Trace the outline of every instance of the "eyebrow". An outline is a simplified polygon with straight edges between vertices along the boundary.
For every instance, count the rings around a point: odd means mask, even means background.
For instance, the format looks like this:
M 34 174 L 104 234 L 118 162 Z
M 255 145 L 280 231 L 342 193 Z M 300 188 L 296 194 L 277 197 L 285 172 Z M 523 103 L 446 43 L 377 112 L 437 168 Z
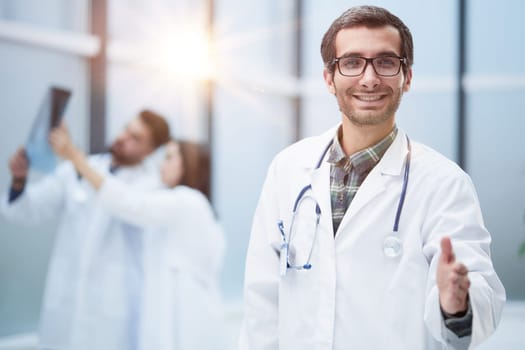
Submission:
M 392 56 L 401 57 L 399 54 L 393 51 L 384 51 L 380 52 L 373 57 L 370 58 L 372 58 L 386 56 Z M 365 57 L 365 56 L 359 53 L 355 52 L 347 52 L 340 56 L 339 57 L 339 58 L 354 57 Z

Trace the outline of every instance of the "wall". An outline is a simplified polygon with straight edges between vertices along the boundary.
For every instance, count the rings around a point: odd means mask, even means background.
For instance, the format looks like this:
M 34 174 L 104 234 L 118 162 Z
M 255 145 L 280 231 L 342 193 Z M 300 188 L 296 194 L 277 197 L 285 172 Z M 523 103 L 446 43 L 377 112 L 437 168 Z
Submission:
M 518 257 L 518 248 L 525 240 L 525 148 L 523 144 L 525 98 L 525 68 L 523 64 L 525 27 L 521 18 L 525 10 L 525 3 L 518 0 L 506 0 L 504 6 L 500 3 L 485 0 L 469 2 L 468 12 L 469 18 L 467 30 L 469 39 L 467 69 L 467 108 L 468 114 L 467 155 L 467 168 L 477 188 L 487 227 L 492 232 L 493 240 L 492 252 L 495 266 L 505 287 L 509 299 L 525 300 L 525 256 Z
M 0 187 L 4 192 L 10 181 L 10 174 L 7 166 L 9 157 L 27 138 L 34 118 L 49 85 L 57 85 L 67 87 L 74 91 L 66 111 L 65 118 L 78 145 L 85 148 L 88 135 L 85 130 L 88 120 L 87 109 L 88 99 L 87 64 L 84 58 L 58 51 L 14 41 L 5 38 L 0 40 L 0 102 L 2 108 L 0 134 Z M 8 223 L 0 218 L 0 336 L 36 329 L 48 260 L 52 247 L 55 222 L 37 228 Z M 10 23 L 14 22 L 24 25 L 31 31 L 75 32 L 82 33 L 86 28 L 87 3 L 83 1 L 50 0 L 43 3 L 27 0 L 3 1 L 0 5 L 0 21 Z M 33 172 L 29 174 L 31 180 L 37 179 L 41 174 Z

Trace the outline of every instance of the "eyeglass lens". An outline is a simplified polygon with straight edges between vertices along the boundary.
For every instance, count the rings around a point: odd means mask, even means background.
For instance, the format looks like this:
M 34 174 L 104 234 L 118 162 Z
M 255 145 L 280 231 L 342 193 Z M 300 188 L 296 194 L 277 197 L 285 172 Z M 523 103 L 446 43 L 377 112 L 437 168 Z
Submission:
M 393 56 L 382 56 L 373 58 L 355 57 L 342 57 L 337 60 L 338 67 L 341 74 L 347 76 L 357 76 L 362 74 L 365 70 L 368 63 L 372 64 L 376 74 L 383 76 L 394 76 L 399 73 L 402 61 L 399 57 Z

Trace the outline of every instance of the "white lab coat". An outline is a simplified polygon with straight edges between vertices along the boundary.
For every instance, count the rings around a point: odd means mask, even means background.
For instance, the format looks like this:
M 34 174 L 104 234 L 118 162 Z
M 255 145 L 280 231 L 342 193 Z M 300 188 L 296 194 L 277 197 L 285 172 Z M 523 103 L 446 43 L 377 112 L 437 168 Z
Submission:
M 141 318 L 140 349 L 149 350 L 175 349 L 179 350 L 212 349 L 221 349 L 225 339 L 223 310 L 219 290 L 219 276 L 222 266 L 225 248 L 225 238 L 208 201 L 199 191 L 183 186 L 149 192 L 133 191 L 116 179 L 107 177 L 100 191 L 100 203 L 109 211 L 126 222 L 146 228 L 144 235 L 144 278 L 143 313 Z
M 240 349 L 320 350 L 373 349 L 443 349 L 455 336 L 445 328 L 440 311 L 435 275 L 440 251 L 440 239 L 445 235 L 450 236 L 457 259 L 467 266 L 471 283 L 469 294 L 473 313 L 473 326 L 471 345 L 477 345 L 492 333 L 498 324 L 505 297 L 504 289 L 492 266 L 489 247 L 491 238 L 484 225 L 476 193 L 469 177 L 456 165 L 428 147 L 412 141 L 412 157 L 407 194 L 400 221 L 399 235 L 403 243 L 403 255 L 394 259 L 384 256 L 383 240 L 392 230 L 403 181 L 404 162 L 407 154 L 407 140 L 401 130 L 381 160 L 364 181 L 346 213 L 334 238 L 329 187 L 330 166 L 325 157 L 319 169 L 314 169 L 321 154 L 335 134 L 335 128 L 320 136 L 309 138 L 292 145 L 277 155 L 270 166 L 255 215 L 247 256 L 245 279 L 245 315 L 240 338 Z M 279 276 L 280 234 L 276 222 L 283 219 L 285 228 L 289 228 L 293 204 L 300 190 L 308 184 L 312 185 L 311 195 L 318 201 L 322 214 L 311 260 L 312 269 L 300 271 L 289 269 L 284 277 Z M 311 228 L 299 230 L 291 245 L 300 263 L 310 250 L 313 232 Z M 298 214 L 304 219 L 312 219 L 315 211 L 312 207 L 309 214 Z
M 1 202 L 1 212 L 6 218 L 35 226 L 51 218 L 60 218 L 49 266 L 41 315 L 39 334 L 39 346 L 46 349 L 103 350 L 126 350 L 135 349 L 137 326 L 135 320 L 140 310 L 135 301 L 140 297 L 141 274 L 140 270 L 142 233 L 140 229 L 117 220 L 101 206 L 91 186 L 85 180 L 80 179 L 71 163 L 65 161 L 50 175 L 35 183 L 28 184 L 21 196 L 10 204 L 6 194 Z M 151 169 L 142 165 L 131 167 L 122 167 L 114 175 L 135 188 L 148 188 L 159 187 L 158 175 L 154 176 Z M 106 154 L 89 157 L 89 164 L 104 175 L 109 172 L 111 155 Z

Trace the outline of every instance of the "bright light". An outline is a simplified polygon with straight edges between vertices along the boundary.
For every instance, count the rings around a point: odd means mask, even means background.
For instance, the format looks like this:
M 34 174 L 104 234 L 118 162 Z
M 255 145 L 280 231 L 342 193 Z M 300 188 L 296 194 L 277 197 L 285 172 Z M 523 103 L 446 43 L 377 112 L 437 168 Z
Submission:
M 141 13 L 137 11 L 128 14 L 129 22 L 134 24 L 137 28 L 132 28 L 129 32 L 134 32 L 135 36 L 129 36 L 126 41 L 113 40 L 109 45 L 108 52 L 112 60 L 132 65 L 157 75 L 164 80 L 206 81 L 214 78 L 214 72 L 211 43 L 208 31 L 208 24 L 202 15 L 206 12 L 200 11 L 196 17 L 185 16 L 181 13 L 176 16 L 168 11 L 162 13 L 159 8 L 154 11 L 150 7 L 151 13 Z
M 152 42 L 147 45 L 148 48 L 146 54 L 149 57 L 145 59 L 151 67 L 162 71 L 174 78 L 198 80 L 209 80 L 213 78 L 214 70 L 212 66 L 211 52 L 211 44 L 207 35 L 203 31 L 193 30 L 189 28 L 181 28 L 176 32 L 170 32 L 164 31 Z

